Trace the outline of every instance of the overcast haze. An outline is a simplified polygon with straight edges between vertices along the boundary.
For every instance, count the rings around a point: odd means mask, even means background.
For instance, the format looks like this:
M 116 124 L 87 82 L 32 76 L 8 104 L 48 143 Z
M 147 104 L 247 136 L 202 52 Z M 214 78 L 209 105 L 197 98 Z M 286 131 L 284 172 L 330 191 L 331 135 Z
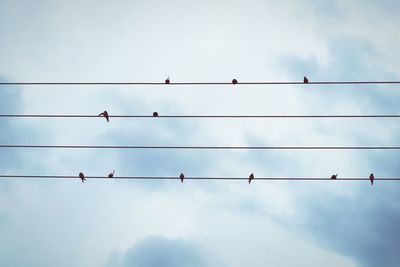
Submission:
M 316 182 L 248 181 L 184 181 L 89 180 L 83 185 L 78 178 L 67 180 L 0 179 L 0 266 L 151 267 L 297 266 L 392 267 L 399 265 L 400 183 L 377 181 L 373 187 L 367 182 Z M 169 1 L 87 0 L 53 1 L 0 0 L 0 82 L 162 82 L 169 75 L 172 82 L 230 82 L 234 77 L 240 81 L 302 81 L 304 74 L 312 81 L 333 81 L 400 80 L 399 1 L 313 1 L 309 0 L 287 1 Z M 97 114 L 106 109 L 111 115 L 150 115 L 155 110 L 161 115 L 277 115 L 400 114 L 398 85 L 274 86 L 269 85 L 171 86 L 0 86 L 0 114 Z M 339 146 L 400 146 L 398 119 L 236 120 L 111 119 L 107 124 L 103 118 L 67 119 L 18 119 L 0 118 L 0 144 L 75 145 L 146 145 Z M 92 150 L 34 150 L 0 149 L 0 174 L 51 175 L 77 175 L 81 171 L 89 176 L 106 175 L 115 168 L 117 176 L 178 176 L 182 171 L 186 176 L 247 177 L 252 172 L 257 177 L 328 177 L 339 172 L 339 177 L 367 177 L 373 172 L 376 177 L 400 177 L 399 151 L 289 151 Z

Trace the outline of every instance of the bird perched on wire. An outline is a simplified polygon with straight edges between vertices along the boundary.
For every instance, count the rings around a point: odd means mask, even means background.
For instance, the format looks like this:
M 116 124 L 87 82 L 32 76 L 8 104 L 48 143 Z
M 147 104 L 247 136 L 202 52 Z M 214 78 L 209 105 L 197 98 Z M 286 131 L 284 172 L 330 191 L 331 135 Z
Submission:
M 238 83 L 237 79 L 233 79 L 232 82 L 232 84 L 236 85 Z
M 180 176 L 181 183 L 183 183 L 185 177 L 183 173 L 181 173 Z
M 113 170 L 113 172 L 108 174 L 108 178 L 113 178 L 114 176 L 115 170 Z
M 369 177 L 372 187 L 373 186 L 374 180 L 375 178 L 373 173 L 371 173 Z
M 254 174 L 252 173 L 251 173 L 248 179 L 248 180 L 249 185 L 254 178 Z
M 165 79 L 165 84 L 170 84 L 170 77 L 167 77 L 166 81 Z
M 79 177 L 81 180 L 83 184 L 85 180 L 86 182 L 86 179 L 83 173 L 81 171 L 79 174 Z
M 332 175 L 330 179 L 335 180 L 337 179 L 338 174 L 334 175 Z
M 153 117 L 158 117 L 158 112 L 153 112 Z
M 109 121 L 109 115 L 107 111 L 105 111 L 103 112 L 98 115 L 99 117 L 104 116 L 108 123 Z
M 303 83 L 309 83 L 309 81 L 307 77 L 305 76 L 304 75 Z

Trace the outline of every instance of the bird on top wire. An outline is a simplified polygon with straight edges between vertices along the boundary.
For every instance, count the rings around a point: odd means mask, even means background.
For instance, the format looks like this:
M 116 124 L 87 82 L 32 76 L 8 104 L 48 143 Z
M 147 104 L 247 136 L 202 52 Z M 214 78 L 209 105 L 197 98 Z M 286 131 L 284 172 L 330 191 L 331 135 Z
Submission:
M 85 180 L 86 182 L 86 179 L 82 171 L 81 173 L 80 171 L 79 176 L 80 180 L 81 178 L 81 180 L 83 184 Z
M 373 186 L 374 180 L 375 178 L 373 173 L 371 173 L 369 177 L 372 187 Z
M 249 185 L 254 178 L 254 174 L 252 173 L 251 173 L 248 179 L 248 180 Z

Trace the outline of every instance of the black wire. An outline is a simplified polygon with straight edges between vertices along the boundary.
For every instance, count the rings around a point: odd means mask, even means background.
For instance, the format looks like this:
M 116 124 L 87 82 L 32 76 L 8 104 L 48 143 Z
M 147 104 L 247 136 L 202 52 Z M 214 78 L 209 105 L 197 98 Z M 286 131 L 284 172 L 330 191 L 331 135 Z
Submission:
M 116 85 L 120 86 L 127 85 L 167 85 L 165 86 L 174 85 L 233 85 L 233 82 L 170 82 L 168 85 L 164 82 L 0 82 L 0 85 L 66 85 L 70 86 L 79 85 Z M 238 81 L 236 85 L 295 85 L 324 85 L 347 84 L 400 84 L 400 81 L 319 81 L 304 83 L 305 82 L 282 81 L 270 81 L 248 82 L 240 82 Z
M 200 119 L 204 118 L 217 119 L 221 119 L 225 118 L 230 119 L 252 118 L 259 119 L 301 119 L 324 118 L 400 118 L 400 115 L 160 115 L 156 116 L 150 115 L 109 115 L 110 118 L 183 118 L 183 119 L 187 118 Z M 99 115 L 67 114 L 0 114 L 0 118 L 99 118 Z
M 144 145 L 136 146 L 126 146 L 104 145 L 0 145 L 0 148 L 16 148 L 51 149 L 176 149 L 199 150 L 399 150 L 400 146 L 142 146 Z
M 114 176 L 113 178 L 109 178 L 105 176 L 85 176 L 85 179 L 123 179 L 146 180 L 178 180 L 181 178 L 177 176 Z M 333 179 L 324 177 L 256 177 L 252 180 L 267 180 L 290 181 L 334 181 Z M 78 176 L 64 175 L 15 175 L 1 174 L 0 178 L 18 178 L 41 179 L 78 179 Z M 187 177 L 185 176 L 184 180 L 244 180 L 248 181 L 249 178 L 243 177 Z M 369 178 L 350 177 L 346 178 L 340 178 L 334 179 L 340 181 L 370 181 Z M 400 178 L 396 177 L 391 178 L 374 178 L 374 180 L 391 181 L 400 181 Z

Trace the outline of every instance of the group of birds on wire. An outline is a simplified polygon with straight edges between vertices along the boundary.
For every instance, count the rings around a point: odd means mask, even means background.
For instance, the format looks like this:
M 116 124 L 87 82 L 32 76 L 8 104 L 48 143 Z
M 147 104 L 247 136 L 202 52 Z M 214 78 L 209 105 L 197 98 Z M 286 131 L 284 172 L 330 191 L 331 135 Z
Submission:
M 166 78 L 163 82 L 0 82 L 0 85 L 159 85 L 163 84 L 174 85 L 224 85 L 231 84 L 235 85 L 239 84 L 248 85 L 287 85 L 310 84 L 322 84 L 326 85 L 341 84 L 400 84 L 400 81 L 317 81 L 311 82 L 305 75 L 302 81 L 256 81 L 240 82 L 236 79 L 234 79 L 230 82 L 171 82 L 170 77 Z
M 354 115 L 356 116 L 349 115 L 345 115 L 339 116 L 332 115 L 334 116 L 186 116 L 189 117 L 397 117 L 397 115 Z M 141 84 L 139 83 L 37 83 L 24 82 L 20 83 L 0 83 L 1 86 L 6 84 L 10 85 L 23 84 L 31 85 L 40 84 Z M 396 81 L 391 82 L 314 82 L 317 84 L 348 84 L 383 83 L 400 83 L 400 82 Z M 242 84 L 299 84 L 299 82 L 246 82 Z M 104 117 L 108 123 L 110 121 L 110 117 L 109 113 L 105 110 L 98 115 L 98 117 Z M 86 180 L 84 173 L 80 172 L 78 176 L 81 180 L 83 184 Z M 256 178 L 252 172 L 247 179 L 249 184 Z M 174 83 L 177 84 L 227 84 L 225 83 Z M 372 172 L 369 177 L 372 186 L 373 186 L 375 178 Z M 304 75 L 303 80 L 303 84 L 309 84 L 310 82 L 308 78 Z M 181 183 L 184 183 L 185 176 L 182 172 L 179 177 Z M 114 178 L 115 170 L 108 174 L 107 178 Z M 232 79 L 231 83 L 235 85 L 239 84 L 238 79 Z M 337 180 L 338 174 L 335 174 L 330 177 L 331 180 Z M 167 84 L 172 84 L 169 76 L 164 83 Z M 158 112 L 153 112 L 152 116 L 157 117 L 159 116 Z M 187 117 L 185 116 L 169 116 L 172 117 Z M 157 83 L 142 83 L 145 84 L 159 84 Z M 14 116 L 12 115 L 1 115 L 4 116 Z
M 304 76 L 303 79 L 303 83 L 308 84 L 306 83 L 310 83 L 309 78 L 308 80 L 307 76 Z M 168 76 L 164 83 L 167 84 L 171 84 L 171 80 Z M 232 84 L 235 85 L 239 83 L 237 79 L 232 79 Z M 331 83 L 329 82 L 320 82 L 323 83 Z M 347 82 L 338 82 L 341 83 L 349 83 Z M 378 82 L 369 82 L 372 83 L 380 83 Z M 292 82 L 293 83 L 299 84 L 296 82 Z M 275 82 L 271 82 L 272 84 Z M 287 82 L 287 83 L 291 83 L 291 82 Z M 394 82 L 392 83 L 396 83 L 398 82 Z M 269 82 L 264 82 L 267 83 Z M 286 82 L 281 82 L 284 83 Z M 262 83 L 261 81 L 260 83 Z M 279 83 L 278 81 L 277 83 Z M 333 83 L 335 83 L 334 81 Z M 356 81 L 355 83 L 357 83 Z M 384 83 L 386 83 L 385 81 Z
M 106 110 L 102 112 L 97 116 L 102 117 L 104 117 L 108 123 L 110 121 L 109 119 L 110 117 L 107 111 Z M 153 112 L 153 117 L 158 117 L 158 112 Z
M 83 172 L 80 172 L 78 176 L 81 180 L 83 184 L 86 180 L 85 176 Z M 372 186 L 373 186 L 375 178 L 374 174 L 372 172 L 369 177 L 370 182 Z M 248 178 L 248 184 L 250 184 L 255 178 L 255 177 L 253 173 L 251 173 Z M 179 180 L 183 183 L 185 179 L 185 177 L 184 173 L 181 173 L 179 177 Z M 110 178 L 114 178 L 115 170 L 113 170 L 113 171 L 109 173 L 107 177 Z M 337 180 L 338 176 L 338 174 L 335 174 L 330 177 L 331 180 Z M 219 179 L 217 178 L 208 178 L 211 179 Z

